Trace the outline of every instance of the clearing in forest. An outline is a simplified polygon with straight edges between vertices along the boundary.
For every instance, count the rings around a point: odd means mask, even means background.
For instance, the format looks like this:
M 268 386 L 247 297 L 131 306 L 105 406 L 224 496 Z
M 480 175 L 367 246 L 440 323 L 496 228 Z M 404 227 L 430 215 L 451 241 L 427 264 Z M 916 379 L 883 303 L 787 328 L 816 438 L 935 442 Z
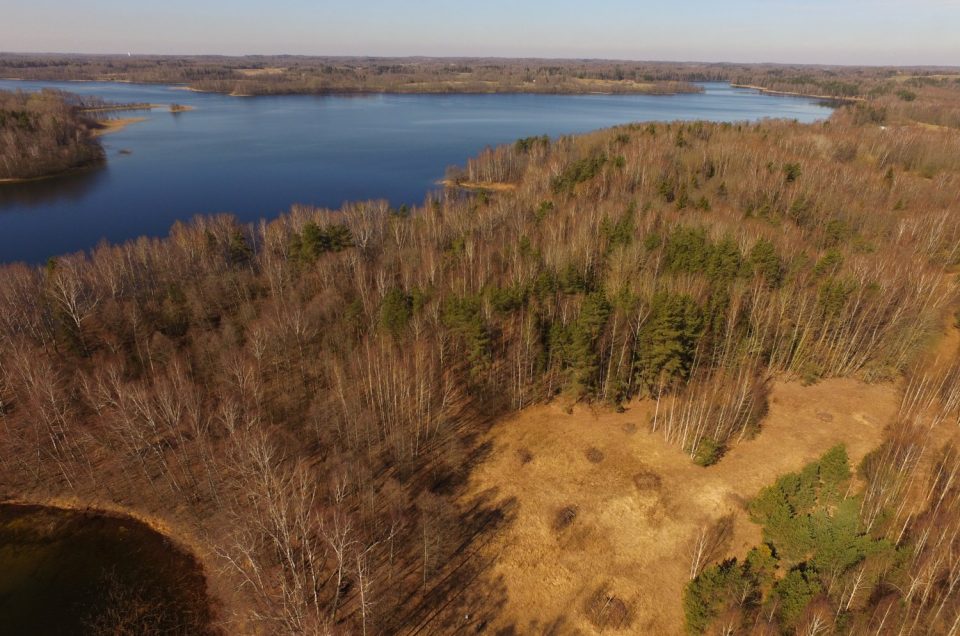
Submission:
M 498 423 L 490 432 L 493 453 L 471 476 L 469 495 L 492 494 L 498 499 L 517 498 L 516 517 L 485 549 L 494 561 L 490 574 L 506 585 L 507 602 L 493 630 L 498 633 L 638 633 L 683 634 L 682 590 L 689 579 L 692 548 L 700 531 L 732 513 L 734 526 L 732 538 L 723 551 L 741 557 L 760 540 L 760 529 L 749 521 L 743 505 L 754 495 L 784 473 L 798 470 L 837 444 L 845 444 L 853 467 L 882 441 L 884 429 L 898 410 L 898 392 L 895 384 L 865 384 L 851 379 L 836 379 L 805 387 L 797 383 L 776 382 L 771 389 L 769 412 L 757 437 L 734 447 L 718 464 L 704 469 L 657 434 L 648 432 L 652 405 L 646 402 L 635 403 L 624 413 L 578 406 L 570 415 L 557 405 L 536 406 Z

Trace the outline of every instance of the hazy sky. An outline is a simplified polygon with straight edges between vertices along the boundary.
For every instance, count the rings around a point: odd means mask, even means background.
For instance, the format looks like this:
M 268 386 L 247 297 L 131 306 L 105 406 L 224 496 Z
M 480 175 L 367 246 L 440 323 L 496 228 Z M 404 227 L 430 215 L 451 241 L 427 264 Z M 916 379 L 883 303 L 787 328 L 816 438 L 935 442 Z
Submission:
M 867 64 L 960 64 L 960 0 L 509 0 L 407 0 L 354 0 L 342 3 L 329 0 L 150 0 L 0 0 L 0 51 L 266 54 L 385 55 L 595 57 L 647 60 L 760 61 Z

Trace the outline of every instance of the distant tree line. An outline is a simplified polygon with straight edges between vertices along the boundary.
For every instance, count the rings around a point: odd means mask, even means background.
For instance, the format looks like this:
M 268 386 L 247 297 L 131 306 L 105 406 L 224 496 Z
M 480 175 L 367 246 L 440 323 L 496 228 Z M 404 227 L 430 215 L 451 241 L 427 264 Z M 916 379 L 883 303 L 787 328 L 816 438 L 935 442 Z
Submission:
M 630 62 L 521 59 L 517 60 L 450 58 L 377 58 L 270 56 L 225 57 L 217 56 L 98 56 L 2 54 L 0 58 L 0 75 L 23 79 L 62 80 L 85 79 L 106 81 L 115 80 L 160 83 L 184 83 L 194 89 L 240 95 L 358 93 L 543 93 L 548 94 L 619 93 L 668 94 L 700 91 L 692 82 L 702 77 L 696 73 L 685 79 L 675 72 L 664 72 L 649 65 Z
M 0 53 L 0 76 L 44 80 L 119 80 L 154 83 L 182 83 L 199 90 L 248 95 L 300 93 L 483 93 L 506 92 L 541 93 L 639 93 L 668 94 L 701 90 L 693 83 L 719 81 L 754 86 L 770 90 L 839 99 L 875 98 L 885 94 L 908 94 L 919 89 L 956 85 L 960 78 L 958 67 L 835 67 L 810 65 L 644 62 L 612 60 L 566 60 L 479 58 L 398 58 L 277 56 L 197 56 L 26 54 Z M 946 100 L 924 99 L 925 107 L 950 108 Z

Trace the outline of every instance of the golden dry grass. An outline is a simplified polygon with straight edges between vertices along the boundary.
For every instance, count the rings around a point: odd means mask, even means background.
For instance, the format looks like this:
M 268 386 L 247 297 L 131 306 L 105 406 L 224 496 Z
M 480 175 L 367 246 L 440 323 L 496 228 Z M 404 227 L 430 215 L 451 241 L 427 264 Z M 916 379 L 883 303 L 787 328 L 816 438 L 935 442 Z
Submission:
M 574 84 L 589 90 L 599 92 L 613 92 L 617 91 L 638 92 L 645 92 L 650 91 L 656 88 L 656 84 L 649 82 L 638 82 L 630 80 L 597 79 L 591 78 L 573 78 Z
M 759 529 L 748 520 L 743 504 L 782 473 L 797 470 L 836 444 L 845 443 L 853 465 L 881 442 L 885 426 L 897 411 L 899 393 L 893 384 L 870 385 L 842 378 L 806 387 L 796 383 L 777 382 L 772 388 L 769 412 L 760 435 L 733 448 L 719 464 L 709 468 L 697 467 L 679 448 L 666 444 L 658 434 L 649 432 L 651 403 L 636 403 L 624 413 L 578 406 L 570 415 L 558 404 L 534 407 L 496 424 L 489 434 L 494 448 L 489 460 L 475 470 L 469 488 L 470 496 L 493 492 L 504 499 L 517 498 L 516 520 L 499 534 L 486 550 L 495 561 L 491 575 L 501 578 L 507 589 L 508 601 L 496 628 L 513 627 L 516 633 L 590 634 L 603 633 L 679 634 L 683 632 L 682 591 L 689 577 L 689 550 L 698 532 L 731 512 L 736 526 L 728 554 L 741 556 L 760 539 Z M 621 628 L 597 620 L 598 597 L 602 608 L 616 608 Z
M 100 136 L 119 131 L 132 124 L 138 123 L 146 120 L 146 117 L 134 117 L 130 118 L 125 118 L 105 120 L 99 122 L 99 127 L 92 132 L 96 136 Z
M 463 181 L 459 182 L 449 179 L 445 179 L 438 182 L 448 188 L 460 188 L 470 190 L 483 190 L 497 192 L 507 192 L 517 190 L 517 184 L 498 182 L 481 182 Z
M 236 69 L 237 72 L 247 77 L 252 77 L 274 75 L 279 75 L 284 73 L 288 69 L 281 67 L 268 67 L 266 68 L 246 68 Z

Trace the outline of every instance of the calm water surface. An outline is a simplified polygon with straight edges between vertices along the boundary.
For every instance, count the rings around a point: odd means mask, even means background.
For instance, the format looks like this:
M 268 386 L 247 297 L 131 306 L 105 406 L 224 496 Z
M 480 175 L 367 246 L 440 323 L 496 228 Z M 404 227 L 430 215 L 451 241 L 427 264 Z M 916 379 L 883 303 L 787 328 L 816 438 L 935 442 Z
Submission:
M 169 86 L 81 82 L 71 83 L 0 81 L 0 89 L 37 90 L 47 86 L 121 102 L 182 103 L 196 108 L 176 115 L 160 109 L 147 114 L 148 120 L 104 137 L 108 165 L 82 173 L 34 183 L 0 185 L 0 263 L 21 260 L 38 264 L 53 255 L 91 248 L 104 239 L 114 242 L 142 235 L 165 236 L 173 222 L 201 213 L 231 212 L 244 221 L 277 216 L 296 202 L 334 208 L 349 200 L 387 199 L 395 205 L 421 203 L 449 165 L 460 165 L 484 148 L 532 135 L 558 136 L 632 122 L 672 120 L 749 121 L 774 117 L 809 122 L 827 117 L 831 110 L 810 99 L 764 95 L 719 84 L 705 84 L 706 93 L 669 96 L 435 95 L 233 97 L 187 91 Z

